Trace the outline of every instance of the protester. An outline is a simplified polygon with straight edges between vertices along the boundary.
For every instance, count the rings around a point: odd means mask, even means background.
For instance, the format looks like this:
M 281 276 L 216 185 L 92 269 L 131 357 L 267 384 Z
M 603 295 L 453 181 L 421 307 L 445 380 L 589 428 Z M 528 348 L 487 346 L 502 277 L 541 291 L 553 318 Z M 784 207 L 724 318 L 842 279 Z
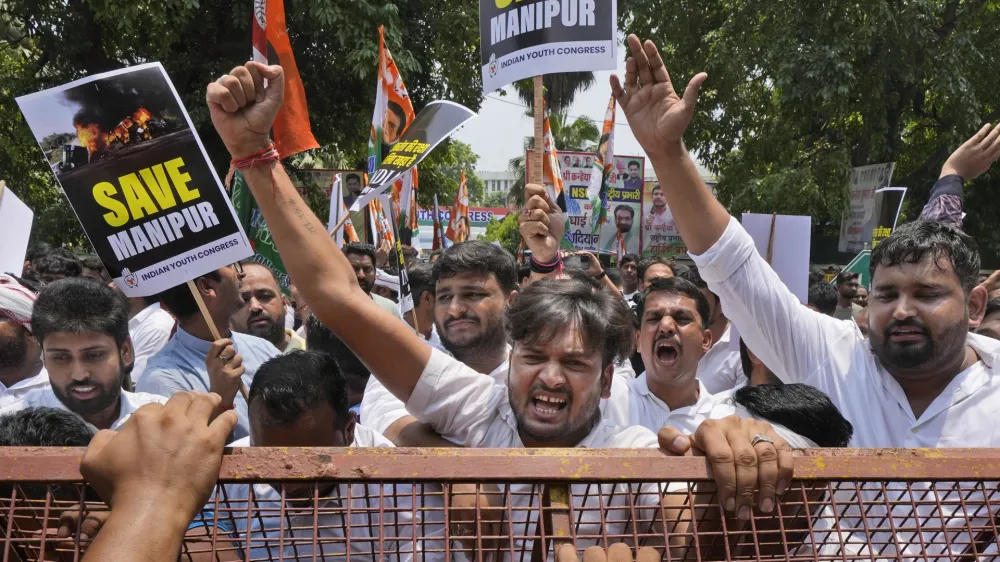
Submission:
M 77 416 L 60 408 L 42 407 L 31 407 L 0 415 L 0 447 L 87 447 L 94 434 L 90 427 Z
M 161 305 L 178 319 L 176 332 L 162 349 L 149 362 L 136 390 L 168 397 L 179 391 L 215 392 L 222 397 L 224 408 L 234 407 L 239 419 L 233 439 L 245 437 L 249 431 L 246 402 L 239 393 L 241 383 L 248 388 L 257 369 L 265 360 L 280 354 L 273 344 L 264 339 L 230 330 L 232 318 L 242 309 L 241 285 L 243 270 L 241 264 L 233 264 L 197 278 L 193 282 L 209 313 L 209 320 L 203 316 L 187 284 L 178 285 L 159 294 Z M 223 339 L 215 340 L 207 321 L 213 322 Z
M 654 279 L 669 278 L 676 276 L 676 271 L 673 262 L 668 258 L 661 256 L 653 256 L 642 259 L 637 268 L 637 274 L 640 291 L 644 291 Z
M 976 331 L 977 334 L 997 340 L 1000 340 L 1000 299 L 989 300 L 986 306 L 985 312 L 983 318 Z
M 857 325 L 860 332 L 864 338 L 868 338 L 869 334 L 869 308 L 864 308 L 858 315 L 855 319 Z
M 842 320 L 850 320 L 857 316 L 860 312 L 862 307 L 853 302 L 857 295 L 860 286 L 858 273 L 850 271 L 844 271 L 839 274 L 835 282 L 836 291 L 838 296 L 838 302 L 833 317 Z
M 249 532 L 252 541 L 271 538 L 270 544 L 257 543 L 249 552 L 250 558 L 312 559 L 313 555 L 340 556 L 345 554 L 345 543 L 331 541 L 349 534 L 351 559 L 371 560 L 408 554 L 417 560 L 423 548 L 430 546 L 439 554 L 426 553 L 426 560 L 443 560 L 443 544 L 419 540 L 415 554 L 413 542 L 396 541 L 397 538 L 412 537 L 417 528 L 421 537 L 443 537 L 443 522 L 422 520 L 420 506 L 413 507 L 411 484 L 352 484 L 325 482 L 284 482 L 278 490 L 266 483 L 255 483 L 250 517 L 246 517 L 249 485 L 233 484 L 225 485 L 228 507 L 237 515 L 235 544 L 245 541 L 248 520 L 254 522 Z M 345 447 L 386 448 L 394 446 L 380 434 L 357 423 L 348 408 L 347 384 L 334 358 L 326 353 L 295 351 L 268 361 L 261 366 L 250 390 L 251 435 L 234 443 L 233 447 Z M 279 538 L 286 541 L 313 537 L 324 542 L 316 550 L 301 544 L 280 548 Z M 349 520 L 343 515 L 346 503 L 354 512 Z M 432 516 L 442 519 L 443 501 L 438 507 Z M 318 508 L 328 513 L 316 516 L 314 498 L 318 498 Z
M 870 340 L 865 340 L 854 324 L 832 319 L 803 307 L 756 250 L 752 239 L 705 187 L 681 140 L 692 116 L 699 88 L 708 75 L 696 75 L 681 98 L 674 93 L 660 55 L 650 41 L 643 46 L 634 35 L 627 38 L 633 55 L 627 64 L 626 89 L 612 76 L 612 88 L 636 137 L 664 185 L 668 203 L 689 252 L 712 291 L 719 295 L 727 315 L 751 348 L 785 383 L 806 383 L 826 393 L 854 427 L 851 445 L 866 447 L 986 447 L 998 445 L 989 413 L 1000 389 L 987 382 L 995 376 L 1000 343 L 969 333 L 970 318 L 979 320 L 986 307 L 986 290 L 975 286 L 980 261 L 975 242 L 957 229 L 937 222 L 921 221 L 902 225 L 873 249 L 871 259 Z M 952 540 L 965 541 L 955 535 L 936 539 L 932 551 L 939 554 Z M 988 150 L 1000 152 L 1000 142 L 993 136 Z M 845 520 L 846 528 L 857 528 L 858 521 Z M 905 491 L 892 496 L 906 504 Z M 891 544 L 892 537 L 880 537 L 881 544 Z M 953 502 L 946 509 L 949 514 L 958 509 Z
M 854 299 L 853 298 L 853 303 L 863 309 L 868 306 L 868 290 L 863 286 L 859 286 Z
M 23 398 L 28 392 L 49 387 L 49 377 L 43 365 L 40 346 L 32 330 L 32 312 L 36 297 L 34 293 L 21 285 L 12 276 L 0 275 L 0 408 Z
M 711 292 L 695 267 L 690 267 L 680 272 L 679 276 L 695 285 L 704 296 L 709 306 L 708 328 L 712 334 L 712 346 L 699 362 L 697 378 L 712 395 L 739 386 L 744 379 L 738 351 L 732 348 L 730 340 L 730 325 L 723 312 L 719 297 Z
M 47 253 L 31 261 L 31 266 L 32 270 L 43 283 L 50 283 L 57 280 L 69 277 L 80 277 L 83 271 L 83 268 L 80 262 L 68 251 L 60 248 L 56 248 Z
M 256 262 L 246 261 L 242 263 L 244 274 L 241 287 L 241 295 L 245 305 L 233 316 L 231 321 L 233 330 L 267 340 L 283 353 L 305 349 L 306 342 L 293 331 L 285 327 L 286 310 L 288 306 L 286 298 L 282 293 L 273 272 L 268 268 Z
M 605 290 L 614 295 L 621 296 L 621 291 L 611 280 L 597 257 L 592 253 L 585 251 L 570 251 L 563 254 L 564 266 L 569 273 L 575 270 L 581 272 L 587 277 L 595 282 L 598 288 Z M 578 265 L 575 261 L 571 262 L 570 259 L 579 259 Z M 569 265 L 573 263 L 573 268 Z
M 105 269 L 99 257 L 92 255 L 88 255 L 80 260 L 82 268 L 81 276 L 92 279 L 106 285 L 112 282 L 110 276 Z
M 22 275 L 34 274 L 33 263 L 43 256 L 50 254 L 56 249 L 53 245 L 45 242 L 36 242 L 27 248 L 22 270 Z
M 429 264 L 418 264 L 409 267 L 408 273 L 411 295 L 414 302 L 414 313 L 404 315 L 404 320 L 425 339 L 433 343 L 440 344 L 440 340 L 436 332 L 434 322 L 434 314 L 436 298 L 436 287 L 433 277 L 433 266 Z
M 434 326 L 443 349 L 461 362 L 478 372 L 489 375 L 499 384 L 503 384 L 506 378 L 510 350 L 504 316 L 508 305 L 516 296 L 516 282 L 517 266 L 513 256 L 501 248 L 483 241 L 470 241 L 450 246 L 433 266 L 432 277 L 435 289 Z M 378 379 L 373 377 L 369 381 L 361 408 L 361 415 L 368 425 L 400 446 L 417 446 L 446 445 L 431 437 L 433 442 L 406 441 L 405 437 L 429 436 L 429 432 L 407 427 L 417 422 L 401 401 L 384 387 Z
M 397 304 L 377 294 L 373 294 L 377 273 L 376 265 L 377 261 L 375 248 L 369 244 L 355 243 L 349 243 L 344 246 L 343 252 L 350 262 L 354 270 L 359 285 L 379 306 L 397 318 L 400 316 Z M 300 294 L 303 292 L 300 286 Z
M 834 317 L 837 310 L 839 301 L 842 297 L 838 294 L 838 290 L 832 284 L 822 281 L 809 287 L 807 299 L 807 306 L 816 311 L 828 316 Z
M 307 322 L 308 328 L 307 348 L 311 351 L 320 351 L 331 355 L 335 360 L 346 381 L 349 408 L 360 421 L 361 408 L 360 408 L 371 373 L 361 360 L 338 338 L 314 316 L 310 316 Z
M 294 327 L 298 336 L 305 338 L 306 337 L 304 324 L 311 314 L 308 304 L 299 292 L 295 285 L 291 284 L 289 291 L 291 296 L 290 304 L 294 311 L 295 318 L 294 323 Z
M 376 278 L 374 286 L 372 290 L 372 295 L 377 296 L 389 301 L 398 307 L 400 287 L 400 283 L 398 275 L 382 269 L 376 269 Z
M 173 332 L 175 321 L 173 317 L 161 308 L 158 298 L 156 295 L 147 297 L 137 297 L 128 299 L 129 307 L 129 333 L 133 346 L 135 359 L 133 368 L 131 372 L 131 380 L 136 384 L 142 379 L 148 360 L 159 352 L 166 344 Z
M 640 327 L 637 340 L 645 371 L 636 378 L 621 378 L 612 385 L 609 406 L 605 413 L 620 427 L 637 425 L 656 431 L 668 425 L 690 434 L 706 419 L 713 405 L 712 395 L 696 377 L 699 362 L 712 345 L 712 333 L 707 328 L 710 311 L 708 301 L 695 285 L 682 278 L 654 278 L 646 287 L 637 312 Z
M 640 291 L 637 270 L 640 258 L 635 254 L 630 253 L 624 255 L 620 261 L 618 267 L 621 273 L 623 284 L 622 292 L 624 297 L 627 301 L 631 302 L 633 298 Z
M 632 347 L 632 327 L 625 304 L 603 291 L 569 288 L 566 280 L 536 282 L 519 295 L 508 314 L 514 344 L 506 389 L 491 378 L 427 345 L 407 327 L 365 297 L 349 259 L 337 249 L 319 220 L 311 213 L 276 159 L 245 166 L 244 173 L 289 271 L 309 300 L 314 313 L 370 367 L 373 373 L 409 410 L 444 436 L 464 446 L 576 445 L 657 447 L 657 438 L 648 430 L 634 427 L 623 431 L 601 420 L 598 403 L 610 383 L 615 358 L 624 360 Z M 706 448 L 715 469 L 723 505 L 734 508 L 741 517 L 749 518 L 752 489 L 760 484 L 758 498 L 765 513 L 773 509 L 774 482 L 790 479 L 790 459 L 785 442 L 765 424 L 733 418 L 699 427 L 693 444 Z M 232 72 L 247 79 L 211 82 L 206 95 L 213 124 L 233 157 L 242 158 L 268 146 L 267 134 L 283 98 L 282 68 L 252 62 Z M 558 261 L 558 244 L 566 224 L 548 199 L 542 186 L 531 186 L 525 212 L 519 217 L 531 234 L 533 265 Z M 689 446 L 679 431 L 662 430 L 667 449 L 678 453 Z M 759 452 L 764 458 L 760 470 L 743 471 L 735 478 L 735 457 L 757 460 Z M 591 496 L 589 503 L 604 501 L 605 506 L 619 505 L 630 494 Z M 259 103 L 255 85 L 269 80 Z M 475 322 L 465 319 L 460 331 L 473 331 Z M 626 520 L 627 513 L 610 513 L 608 519 Z M 588 510 L 582 517 L 591 521 L 600 514 Z M 664 502 L 683 501 L 676 494 L 662 498 Z M 768 437 L 751 445 L 750 441 L 757 433 Z M 446 291 L 439 285 L 436 293 L 439 303 Z M 385 342 L 393 342 L 394 350 L 387 354 Z M 471 292 L 478 298 L 489 296 L 480 290 Z M 511 279 L 517 275 L 511 264 Z M 519 495 L 517 501 L 531 501 Z
M 218 478 L 224 446 L 236 423 L 236 416 L 231 412 L 218 413 L 221 400 L 217 395 L 182 392 L 174 395 L 163 405 L 151 405 L 144 408 L 118 431 L 101 431 L 93 438 L 82 459 L 79 471 L 111 508 L 110 514 L 84 556 L 84 562 L 115 560 L 142 560 L 150 562 L 175 562 L 179 558 L 184 537 L 191 522 L 207 502 Z
M 40 346 L 50 385 L 37 388 L 1 409 L 0 414 L 36 407 L 53 407 L 73 412 L 95 429 L 117 429 L 139 408 L 145 404 L 165 402 L 165 398 L 152 394 L 123 391 L 133 362 L 132 344 L 129 338 L 127 305 L 123 297 L 112 289 L 88 279 L 71 278 L 56 281 L 46 286 L 39 294 L 32 311 L 32 331 Z

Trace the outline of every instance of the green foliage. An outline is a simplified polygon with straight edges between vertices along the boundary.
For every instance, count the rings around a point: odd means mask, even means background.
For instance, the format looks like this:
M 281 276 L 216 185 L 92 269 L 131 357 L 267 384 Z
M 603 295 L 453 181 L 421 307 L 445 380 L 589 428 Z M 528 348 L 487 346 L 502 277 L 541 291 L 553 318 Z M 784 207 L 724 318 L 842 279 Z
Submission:
M 832 0 L 825 2 L 757 0 L 648 0 L 634 3 L 620 13 L 620 29 L 654 40 L 660 47 L 676 88 L 681 91 L 693 75 L 702 70 L 709 74 L 692 127 L 686 137 L 688 145 L 719 178 L 719 198 L 735 213 L 746 211 L 810 214 L 817 225 L 835 233 L 846 205 L 846 178 L 849 167 L 891 161 L 898 162 L 892 185 L 910 187 L 909 216 L 916 217 L 947 155 L 982 124 L 1000 118 L 1000 54 L 995 46 L 1000 19 L 996 1 L 916 0 L 902 3 L 891 0 Z M 1000 187 L 1000 175 L 995 170 L 971 185 L 966 228 L 993 252 L 1000 248 L 1000 233 L 991 227 L 1000 205 L 993 193 Z
M 521 243 L 521 237 L 518 226 L 518 217 L 517 213 L 511 213 L 505 216 L 504 221 L 499 221 L 495 218 L 491 218 L 487 224 L 485 233 L 478 238 L 490 242 L 499 242 L 502 247 L 516 256 Z
M 496 192 L 486 196 L 485 196 L 478 206 L 489 207 L 505 207 L 508 194 L 503 192 Z
M 205 85 L 249 58 L 252 2 L 231 0 L 0 0 L 0 131 L 0 176 L 36 213 L 35 239 L 59 243 L 82 244 L 82 232 L 58 193 L 56 184 L 13 98 L 92 74 L 149 61 L 163 62 L 221 176 L 228 169 L 229 157 L 211 126 L 204 100 Z M 399 67 L 417 111 L 435 99 L 450 99 L 477 111 L 482 98 L 478 43 L 478 4 L 464 0 L 285 0 L 287 27 L 306 92 L 314 135 L 322 147 L 314 158 L 307 154 L 291 159 L 294 166 L 336 163 L 336 167 L 363 168 L 367 154 L 367 139 L 374 103 L 379 24 L 385 25 L 387 44 Z M 430 201 L 435 189 L 443 189 L 438 199 L 450 201 L 458 181 L 453 169 L 467 164 L 471 175 L 475 156 L 442 145 L 421 168 L 420 202 Z M 470 177 L 470 190 L 482 189 L 482 183 Z

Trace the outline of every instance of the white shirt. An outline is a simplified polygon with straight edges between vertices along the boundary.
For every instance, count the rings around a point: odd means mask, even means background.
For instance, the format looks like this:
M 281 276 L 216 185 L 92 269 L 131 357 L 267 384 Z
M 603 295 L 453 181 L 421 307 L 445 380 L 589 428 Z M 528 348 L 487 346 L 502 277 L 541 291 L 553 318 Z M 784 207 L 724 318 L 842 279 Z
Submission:
M 509 403 L 506 385 L 498 385 L 493 378 L 479 373 L 438 350 L 434 350 L 406 406 L 408 411 L 422 422 L 427 423 L 444 438 L 465 447 L 497 448 L 523 448 L 514 413 Z M 574 484 L 571 488 L 578 519 L 576 534 L 601 536 L 603 530 L 610 535 L 621 535 L 632 528 L 630 505 L 658 507 L 663 492 L 687 489 L 685 484 L 662 485 L 653 483 L 623 485 L 625 484 L 601 484 L 599 494 L 594 484 Z M 623 429 L 603 417 L 593 430 L 576 446 L 588 448 L 658 448 L 657 437 L 651 430 L 636 426 Z M 513 536 L 531 536 L 537 524 L 537 508 L 538 484 L 510 484 L 509 488 L 513 515 L 510 530 Z M 636 509 L 639 521 L 650 521 L 655 515 L 654 510 Z M 515 540 L 515 550 L 531 552 L 531 541 Z M 597 541 L 580 539 L 577 545 L 580 549 L 595 545 Z M 597 506 L 602 506 L 606 525 L 602 527 L 602 510 Z
M 826 393 L 855 428 L 851 446 L 924 448 L 947 447 L 1000 447 L 1000 434 L 996 421 L 1000 408 L 1000 342 L 971 333 L 966 340 L 982 360 L 956 376 L 918 419 L 914 414 L 899 383 L 885 370 L 854 323 L 838 320 L 804 308 L 757 252 L 752 239 L 734 218 L 723 235 L 705 254 L 691 256 L 711 291 L 719 296 L 724 310 L 751 350 L 786 383 L 806 383 Z M 927 537 L 928 554 L 939 554 L 950 542 L 952 550 L 962 550 L 969 540 L 969 533 L 950 533 L 948 539 Z M 937 487 L 945 514 L 961 514 L 962 507 L 947 483 Z M 914 509 L 907 506 L 906 491 L 890 494 L 901 498 L 903 503 L 895 507 L 896 526 L 916 524 L 902 521 Z M 901 533 L 901 544 L 916 544 L 906 550 L 916 552 L 920 544 Z M 931 484 L 916 484 L 914 494 L 919 500 Z M 982 506 L 981 494 L 964 495 L 966 503 L 978 503 L 970 496 L 977 496 Z M 971 518 L 974 525 L 990 525 L 983 518 Z M 879 538 L 882 544 L 893 542 L 888 534 Z M 859 524 L 849 518 L 845 525 Z M 873 500 L 869 501 L 885 504 L 885 499 Z
M 133 383 L 137 383 L 142 376 L 148 360 L 163 348 L 169 339 L 175 323 L 174 318 L 160 307 L 160 303 L 153 303 L 142 310 L 128 322 L 129 335 L 132 342 L 135 358 L 131 376 Z
M 720 393 L 744 385 L 747 379 L 743 371 L 741 358 L 738 350 L 732 350 L 730 336 L 731 326 L 727 326 L 723 334 L 703 356 L 699 362 L 696 376 L 712 394 Z
M 413 507 L 413 486 L 409 484 L 338 484 L 328 494 L 335 497 L 319 501 L 319 510 L 327 510 L 314 519 L 313 504 L 300 508 L 290 503 L 282 504 L 280 491 L 265 483 L 253 484 L 253 507 L 259 511 L 252 516 L 250 558 L 260 559 L 313 560 L 314 551 L 312 546 L 314 521 L 318 527 L 316 557 L 321 560 L 343 558 L 345 554 L 345 528 L 350 528 L 351 560 L 413 560 L 413 542 L 389 540 L 417 536 L 417 560 L 432 562 L 444 561 L 443 501 L 440 486 L 417 483 L 416 497 L 423 498 L 423 503 Z M 245 484 L 227 484 L 225 489 L 228 506 L 227 513 L 235 514 L 238 539 L 233 542 L 241 549 L 245 548 L 247 520 L 246 516 L 249 487 Z M 380 434 L 357 423 L 351 448 L 390 448 L 394 445 Z M 251 447 L 249 436 L 233 442 L 232 447 Z M 281 509 L 285 509 L 285 522 L 279 515 Z M 348 502 L 351 515 L 344 518 Z M 214 501 L 210 500 L 207 508 L 211 509 Z M 279 544 L 279 540 L 284 540 L 284 549 Z M 385 534 L 379 537 L 379 529 Z
M 9 405 L 14 404 L 33 391 L 41 389 L 50 389 L 50 383 L 47 371 L 43 366 L 35 376 L 26 378 L 8 387 L 0 383 L 0 409 Z
M 637 378 L 627 378 L 615 376 L 608 405 L 604 410 L 604 415 L 617 425 L 623 427 L 638 425 L 655 432 L 666 426 L 672 426 L 687 434 L 694 434 L 700 424 L 709 417 L 715 402 L 713 395 L 707 391 L 704 385 L 699 381 L 699 396 L 695 404 L 673 410 L 648 388 L 647 375 L 645 372 Z
M 50 387 L 36 389 L 19 400 L 0 408 L 0 415 L 14 412 L 29 408 L 47 407 L 61 409 L 79 415 L 67 408 L 56 396 Z M 128 392 L 123 390 L 121 394 L 121 400 L 119 417 L 111 424 L 110 430 L 119 430 L 135 411 L 146 404 L 155 403 L 163 404 L 167 401 L 165 397 L 153 394 Z M 91 430 L 96 432 L 97 428 L 89 423 L 84 421 Z
M 376 377 L 371 376 L 368 381 L 360 407 L 360 417 L 364 424 L 383 434 L 387 431 L 392 424 L 401 419 L 410 415 L 404 404 L 381 384 Z M 510 347 L 507 345 L 503 361 L 488 374 L 500 385 L 505 385 L 509 363 Z M 439 343 L 427 342 L 432 347 L 446 354 L 449 354 Z

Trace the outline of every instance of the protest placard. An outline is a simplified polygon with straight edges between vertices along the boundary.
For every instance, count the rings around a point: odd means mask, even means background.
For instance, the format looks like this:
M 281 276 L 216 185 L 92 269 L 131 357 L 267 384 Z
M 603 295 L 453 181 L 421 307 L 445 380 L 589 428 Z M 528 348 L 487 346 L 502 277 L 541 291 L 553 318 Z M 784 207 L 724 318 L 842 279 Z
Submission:
M 480 22 L 482 75 L 484 90 L 487 94 L 516 80 L 549 73 L 616 69 L 617 17 L 617 0 L 537 0 L 533 1 L 493 0 L 480 0 Z
M 6 186 L 4 181 L 0 180 L 0 228 L 2 243 L 0 247 L 0 273 L 12 273 L 20 277 L 22 272 L 33 220 L 33 212 Z
M 667 205 L 664 193 L 658 181 L 654 180 L 645 182 L 644 187 L 642 213 L 642 256 L 662 256 L 673 257 L 686 254 L 687 248 L 677 229 L 672 213 Z
M 753 239 L 758 253 L 767 260 L 779 278 L 801 303 L 808 302 L 808 284 L 810 257 L 810 246 L 812 225 L 810 216 L 795 216 L 743 213 L 741 223 L 743 227 Z M 738 351 L 740 338 L 735 326 L 731 326 L 730 346 L 732 350 Z
M 368 184 L 350 207 L 351 212 L 355 212 L 389 188 L 396 179 L 427 157 L 434 148 L 453 133 L 457 128 L 477 114 L 457 103 L 446 101 L 434 101 L 425 106 L 393 145 L 376 170 L 372 173 Z
M 870 247 L 874 248 L 895 230 L 907 190 L 905 187 L 885 187 L 877 190 L 875 206 L 878 212 L 876 224 L 870 235 L 871 239 Z
M 16 99 L 41 149 L 61 152 L 52 169 L 77 217 L 109 274 L 128 297 L 152 295 L 252 255 L 251 248 L 185 109 L 160 63 L 150 63 L 89 77 Z
M 877 191 L 890 185 L 895 163 L 885 163 L 853 168 L 849 176 L 849 206 L 842 221 L 838 250 L 844 252 L 856 253 L 871 247 L 873 230 L 877 228 L 881 212 Z

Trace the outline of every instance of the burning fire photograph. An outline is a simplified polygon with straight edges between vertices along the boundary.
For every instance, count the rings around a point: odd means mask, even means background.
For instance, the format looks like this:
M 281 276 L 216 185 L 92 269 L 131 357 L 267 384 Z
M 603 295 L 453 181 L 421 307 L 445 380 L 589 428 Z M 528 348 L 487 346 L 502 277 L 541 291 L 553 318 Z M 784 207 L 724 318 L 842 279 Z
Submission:
M 192 138 L 183 114 L 159 68 L 148 68 L 93 81 L 61 90 L 50 90 L 26 100 L 24 112 L 49 163 L 57 176 L 72 174 L 89 165 L 126 156 L 149 145 L 149 141 L 164 139 L 178 133 L 185 133 Z

